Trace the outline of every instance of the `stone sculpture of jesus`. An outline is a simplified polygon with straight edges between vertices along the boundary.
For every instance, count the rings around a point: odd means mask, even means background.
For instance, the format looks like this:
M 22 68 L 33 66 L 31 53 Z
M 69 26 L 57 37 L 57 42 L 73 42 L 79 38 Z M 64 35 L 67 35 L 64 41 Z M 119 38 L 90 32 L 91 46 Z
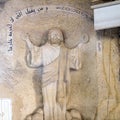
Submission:
M 46 44 L 42 46 L 37 46 L 33 44 L 30 40 L 31 39 L 26 39 L 28 50 L 26 57 L 26 62 L 28 67 L 33 68 L 37 68 L 41 69 L 42 73 L 40 75 L 42 79 L 41 81 L 42 85 L 43 106 L 43 115 L 44 120 L 66 120 L 66 107 L 70 93 L 70 68 L 77 70 L 79 69 L 80 62 L 79 61 L 79 47 L 77 47 L 73 49 L 69 49 L 65 47 L 64 43 L 64 39 L 62 31 L 58 28 L 53 28 L 49 30 L 48 35 L 48 40 Z

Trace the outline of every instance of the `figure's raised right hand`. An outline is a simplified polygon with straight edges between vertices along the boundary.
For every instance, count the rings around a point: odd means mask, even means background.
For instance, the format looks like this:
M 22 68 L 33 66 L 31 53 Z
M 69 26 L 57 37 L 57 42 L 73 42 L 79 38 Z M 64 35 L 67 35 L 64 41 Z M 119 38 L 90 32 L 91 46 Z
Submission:
M 25 41 L 28 48 L 31 49 L 32 49 L 32 45 L 33 46 L 30 40 L 30 36 L 29 33 L 26 33 L 24 37 L 24 41 Z

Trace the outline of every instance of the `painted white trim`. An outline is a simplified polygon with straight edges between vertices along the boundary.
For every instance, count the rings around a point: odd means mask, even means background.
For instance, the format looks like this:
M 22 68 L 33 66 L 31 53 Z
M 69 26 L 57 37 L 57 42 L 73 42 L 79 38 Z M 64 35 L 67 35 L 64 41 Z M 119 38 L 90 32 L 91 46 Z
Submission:
M 120 4 L 115 4 L 117 5 L 103 7 L 94 9 L 94 26 L 95 30 L 99 30 L 118 27 L 120 26 Z
M 5 98 L 0 98 L 0 120 L 12 120 L 12 103 L 11 99 Z
M 105 7 L 111 6 L 115 5 L 120 4 L 120 0 L 115 1 L 111 2 L 103 3 L 96 5 L 91 6 L 92 9 L 95 9 Z

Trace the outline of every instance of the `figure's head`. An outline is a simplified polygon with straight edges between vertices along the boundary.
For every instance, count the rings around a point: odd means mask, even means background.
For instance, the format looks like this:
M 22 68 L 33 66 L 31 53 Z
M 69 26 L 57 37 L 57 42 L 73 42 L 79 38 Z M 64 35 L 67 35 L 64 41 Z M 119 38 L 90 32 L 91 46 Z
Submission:
M 53 28 L 49 30 L 48 35 L 48 39 L 51 45 L 52 44 L 59 44 L 64 41 L 62 40 L 64 39 L 63 36 L 63 34 L 61 30 L 58 28 Z

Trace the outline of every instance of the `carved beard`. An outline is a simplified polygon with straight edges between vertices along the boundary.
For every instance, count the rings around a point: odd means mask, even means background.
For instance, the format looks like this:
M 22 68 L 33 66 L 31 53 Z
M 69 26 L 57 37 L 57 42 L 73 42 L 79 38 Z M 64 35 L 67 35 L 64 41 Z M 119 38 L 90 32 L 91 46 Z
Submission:
M 60 45 L 62 41 L 63 40 L 61 40 L 58 38 L 54 38 L 50 40 L 50 44 L 53 45 Z

